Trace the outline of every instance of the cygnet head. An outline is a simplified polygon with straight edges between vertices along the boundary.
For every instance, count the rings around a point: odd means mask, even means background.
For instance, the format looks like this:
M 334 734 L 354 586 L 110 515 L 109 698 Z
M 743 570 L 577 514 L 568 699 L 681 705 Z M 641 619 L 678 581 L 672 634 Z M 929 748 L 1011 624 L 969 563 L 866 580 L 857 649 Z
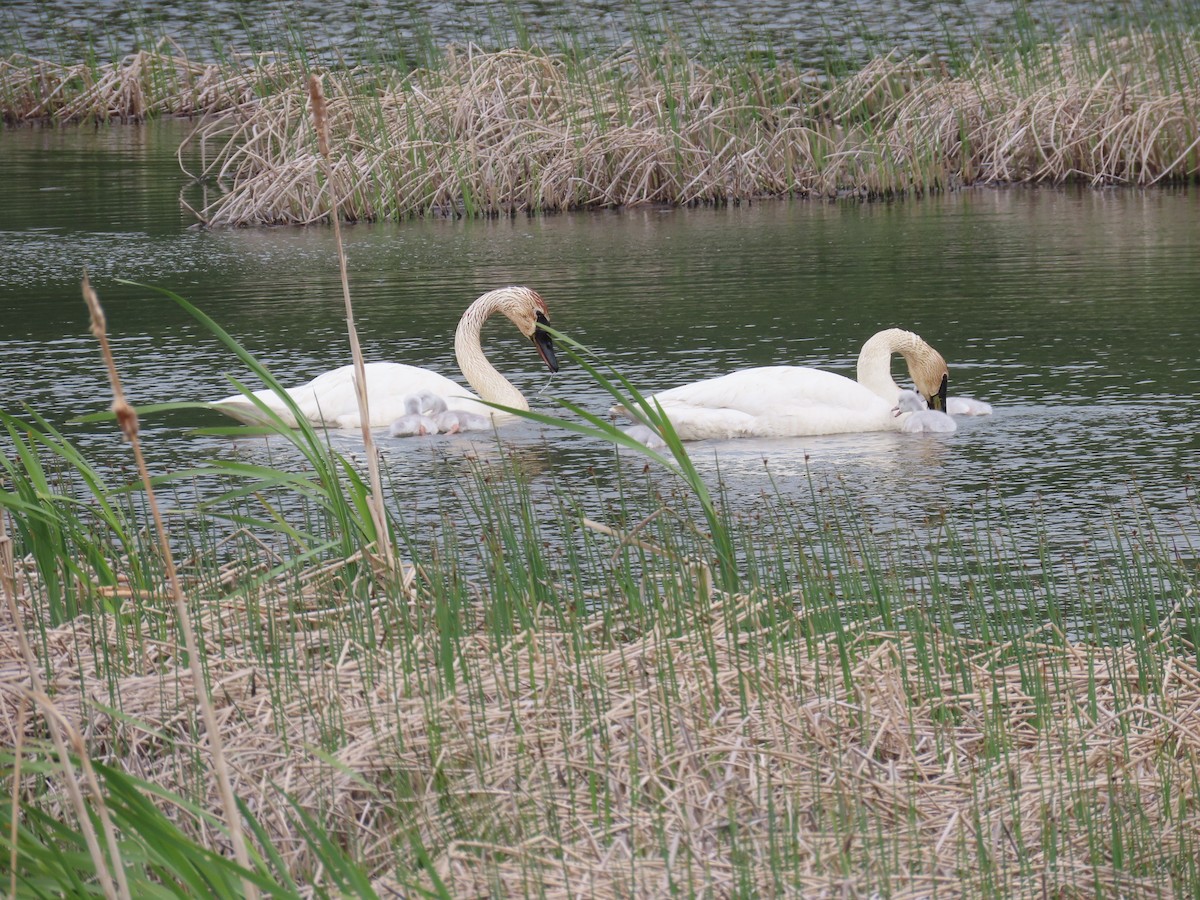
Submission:
M 447 411 L 447 405 L 444 399 L 431 391 L 426 390 L 414 395 L 417 402 L 417 411 L 424 414 L 432 416 Z
M 919 394 L 911 390 L 901 389 L 897 396 L 897 403 L 892 412 L 893 416 L 899 416 L 904 413 L 913 412 L 920 412 L 927 409 L 927 404 L 923 397 Z

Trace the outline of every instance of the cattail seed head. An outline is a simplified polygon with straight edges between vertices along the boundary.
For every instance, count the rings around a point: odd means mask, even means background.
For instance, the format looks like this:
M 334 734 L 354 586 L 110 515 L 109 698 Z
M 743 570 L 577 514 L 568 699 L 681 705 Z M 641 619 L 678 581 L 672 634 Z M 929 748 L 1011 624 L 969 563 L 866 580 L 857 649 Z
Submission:
M 317 134 L 319 151 L 324 158 L 328 159 L 330 155 L 330 140 L 326 101 L 323 94 L 320 80 L 316 74 L 309 74 L 309 92 L 313 118 Z

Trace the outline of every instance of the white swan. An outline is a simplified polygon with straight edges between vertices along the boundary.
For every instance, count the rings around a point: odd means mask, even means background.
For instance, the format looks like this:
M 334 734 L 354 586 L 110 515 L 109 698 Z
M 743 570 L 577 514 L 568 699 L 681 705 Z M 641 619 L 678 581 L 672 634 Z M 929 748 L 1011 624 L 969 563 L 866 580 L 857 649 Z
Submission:
M 644 445 L 649 449 L 663 449 L 667 446 L 665 441 L 657 430 L 643 424 L 636 424 L 623 429 L 625 434 Z
M 480 344 L 482 324 L 496 312 L 508 317 L 526 337 L 530 338 L 549 369 L 556 373 L 558 366 L 551 337 L 538 326 L 549 321 L 546 304 L 537 292 L 527 287 L 511 286 L 487 292 L 474 301 L 462 315 L 455 334 L 455 352 L 458 365 L 469 384 L 478 392 L 478 397 L 454 381 L 428 369 L 402 364 L 381 362 L 365 364 L 371 427 L 385 427 L 405 414 L 405 398 L 427 390 L 445 401 L 449 409 L 491 418 L 505 415 L 481 403 L 480 399 L 524 410 L 529 408 L 523 394 L 488 362 Z M 311 422 L 341 428 L 356 428 L 361 422 L 354 385 L 354 367 L 349 365 L 321 374 L 304 385 L 287 390 L 304 418 Z M 215 402 L 213 407 L 241 421 L 258 425 L 265 417 L 247 397 L 237 394 Z M 292 427 L 297 424 L 292 413 L 270 389 L 255 391 L 254 395 Z
M 394 436 L 420 436 L 437 434 L 441 430 L 435 419 L 423 413 L 419 395 L 410 395 L 405 402 L 406 414 L 395 420 L 389 426 L 390 433 Z M 443 402 L 442 408 L 446 409 Z
M 951 415 L 962 416 L 972 416 L 991 415 L 994 409 L 989 403 L 971 398 L 959 396 L 952 396 L 947 399 L 946 412 Z
M 926 402 L 918 393 L 908 390 L 900 390 L 897 405 L 893 408 L 892 415 L 898 417 L 905 413 L 910 413 L 902 423 L 901 430 L 906 433 L 945 433 L 954 432 L 957 427 L 952 417 L 947 413 L 927 408 Z
M 917 387 L 935 409 L 944 408 L 949 374 L 942 356 L 915 333 L 893 328 L 877 333 L 864 344 L 858 358 L 857 381 L 829 372 L 807 367 L 783 366 L 752 368 L 674 388 L 654 395 L 649 399 L 659 403 L 682 440 L 815 435 L 867 431 L 899 430 L 903 423 L 891 414 L 900 391 L 891 374 L 891 354 L 902 354 Z M 627 415 L 625 408 L 617 406 L 612 411 Z

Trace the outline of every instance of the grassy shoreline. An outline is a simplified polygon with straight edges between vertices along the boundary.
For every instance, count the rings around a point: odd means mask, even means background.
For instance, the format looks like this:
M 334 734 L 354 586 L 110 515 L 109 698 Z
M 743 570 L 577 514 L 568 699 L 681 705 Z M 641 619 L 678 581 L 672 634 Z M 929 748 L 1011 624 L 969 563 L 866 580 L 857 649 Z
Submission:
M 1057 560 L 1045 559 L 1013 578 L 984 521 L 973 538 L 946 534 L 931 559 L 987 560 L 974 587 L 918 579 L 897 566 L 896 537 L 874 536 L 845 498 L 827 495 L 770 510 L 782 526 L 768 534 L 758 522 L 719 518 L 740 558 L 736 589 L 722 589 L 687 560 L 713 559 L 708 524 L 678 499 L 638 489 L 604 515 L 616 535 L 584 527 L 592 503 L 574 488 L 544 484 L 571 539 L 561 545 L 534 513 L 533 480 L 504 454 L 458 488 L 460 506 L 435 539 L 392 521 L 406 574 L 392 579 L 369 541 L 360 483 L 326 483 L 297 514 L 262 513 L 304 473 L 263 474 L 202 509 L 177 508 L 174 529 L 188 556 L 180 570 L 232 779 L 264 862 L 264 882 L 364 893 L 353 872 L 376 890 L 431 894 L 929 896 L 1192 896 L 1200 886 L 1200 727 L 1200 626 L 1189 562 L 1147 530 L 1119 563 L 1126 575 L 1082 604 L 1097 616 L 1130 617 L 1125 639 L 1103 642 L 1067 638 L 1049 597 Z M 216 814 L 220 804 L 191 678 L 141 504 L 117 502 L 100 525 L 95 504 L 56 499 L 61 539 L 55 554 L 28 554 L 52 532 L 18 498 L 39 469 L 26 456 L 2 495 L 17 558 L 4 580 L 36 648 L 50 697 L 31 706 L 10 615 L 0 624 L 1 724 L 17 754 L 2 752 L 5 797 L 19 796 L 24 827 L 16 862 L 24 893 L 70 866 L 69 841 L 34 816 L 72 822 L 43 716 L 66 724 L 92 759 L 144 781 L 169 820 L 204 847 L 227 847 Z M 130 871 L 166 839 L 120 821 Z M 54 615 L 48 585 L 56 581 L 79 605 Z M 51 478 L 44 497 L 61 497 Z
M 404 71 L 382 63 L 322 73 L 335 143 L 341 150 L 331 168 L 345 219 L 401 219 L 421 215 L 491 216 L 647 204 L 728 204 L 782 197 L 894 198 L 981 184 L 1064 183 L 1149 185 L 1195 181 L 1200 174 L 1200 39 L 1184 26 L 1070 37 L 955 61 L 882 55 L 853 71 L 805 71 L 771 55 L 692 54 L 677 46 L 642 43 L 597 56 L 527 49 L 487 52 L 473 46 L 443 49 L 428 66 Z M 305 108 L 308 69 L 303 59 L 195 64 L 168 49 L 138 52 L 113 65 L 69 66 L 14 56 L 0 64 L 0 103 L 5 121 L 129 121 L 157 115 L 183 115 L 200 120 L 182 151 L 201 167 L 189 174 L 219 189 L 217 198 L 192 212 L 209 225 L 300 224 L 328 218 L 322 165 Z

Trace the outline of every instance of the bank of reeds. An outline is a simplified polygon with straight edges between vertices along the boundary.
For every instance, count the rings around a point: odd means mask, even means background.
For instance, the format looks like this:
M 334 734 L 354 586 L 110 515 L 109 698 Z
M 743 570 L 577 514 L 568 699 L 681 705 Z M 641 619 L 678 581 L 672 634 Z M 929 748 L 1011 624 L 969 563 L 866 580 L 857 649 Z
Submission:
M 65 63 L 18 54 L 0 60 L 0 115 L 6 123 L 51 123 L 55 124 L 140 122 L 150 118 L 168 116 L 199 117 L 249 103 L 269 89 L 277 74 L 283 83 L 294 83 L 295 67 L 292 63 L 276 65 L 264 60 L 218 63 L 196 63 L 166 44 L 158 49 L 137 51 L 115 62 Z
M 584 61 L 524 51 L 485 53 L 468 48 L 444 54 L 440 68 L 414 71 L 387 88 L 373 77 L 364 92 L 351 72 L 331 78 L 331 113 L 345 153 L 335 168 L 345 215 L 358 219 L 395 219 L 430 213 L 474 216 L 645 204 L 724 204 L 787 196 L 893 197 L 979 184 L 1082 181 L 1091 184 L 1144 184 L 1194 179 L 1200 171 L 1200 44 L 1141 32 L 1107 40 L 1061 43 L 999 58 L 982 55 L 955 75 L 931 59 L 880 58 L 842 79 L 799 70 L 784 64 L 702 63 L 666 46 Z M 194 135 L 209 163 L 203 173 L 228 189 L 196 214 L 211 225 L 313 222 L 325 216 L 314 144 L 297 87 L 209 123 Z
M 1194 570 L 1147 527 L 1134 543 L 1101 547 L 1114 578 L 1068 577 L 1053 558 L 1017 563 L 985 511 L 964 536 L 948 526 L 914 538 L 876 537 L 847 500 L 815 495 L 810 502 L 767 498 L 767 521 L 741 521 L 715 509 L 738 558 L 736 578 L 710 580 L 701 573 L 720 562 L 708 526 L 679 498 L 629 484 L 619 502 L 594 503 L 581 485 L 539 487 L 503 454 L 461 482 L 439 528 L 389 523 L 414 572 L 404 585 L 369 564 L 371 532 L 358 526 L 359 551 L 338 523 L 336 479 L 230 463 L 201 475 L 235 480 L 227 494 L 175 512 L 180 581 L 193 617 L 225 758 L 248 824 L 257 884 L 282 896 L 378 894 L 596 896 L 1182 897 L 1200 890 L 1200 630 Z M 200 700 L 153 545 L 135 539 L 138 504 L 118 515 L 93 501 L 69 500 L 53 473 L 70 455 L 44 425 L 8 420 L 14 437 L 51 459 L 41 467 L 24 451 L 9 467 L 0 502 L 17 553 L 3 580 L 18 616 L 0 619 L 0 721 L 3 792 L 0 845 L 22 897 L 92 877 L 44 724 L 52 714 L 98 764 L 132 884 L 186 886 L 196 848 L 228 854 L 219 794 L 200 720 Z M 31 545 L 50 508 L 68 528 L 53 565 L 78 605 L 68 618 L 52 613 L 46 564 Z M 14 630 L 19 620 L 31 636 L 47 696 L 35 706 Z M 1120 639 L 1086 641 L 1065 635 L 1061 607 L 1085 608 L 1094 626 Z M 361 507 L 364 487 L 352 484 L 341 503 Z M 86 545 L 109 566 L 97 570 L 80 551 Z M 223 896 L 238 896 L 236 873 L 228 872 Z
M 617 53 L 486 52 L 474 47 L 448 48 L 428 66 L 405 72 L 381 63 L 325 73 L 334 143 L 344 151 L 332 166 L 344 217 L 360 220 L 398 219 L 426 214 L 479 216 L 645 204 L 724 204 L 787 196 L 893 197 L 979 184 L 1032 183 L 1147 184 L 1192 180 L 1200 173 L 1200 45 L 1193 30 L 1143 30 L 986 52 L 950 66 L 934 57 L 879 56 L 854 72 L 820 72 L 793 67 L 782 56 L 690 55 L 676 46 L 639 42 Z M 0 65 L 0 97 L 7 119 L 115 120 L 163 113 L 208 116 L 183 149 L 220 192 L 195 213 L 211 225 L 315 222 L 329 215 L 322 166 L 305 106 L 307 73 L 302 59 L 197 66 L 173 54 L 143 52 L 110 66 L 60 66 L 16 57 Z

